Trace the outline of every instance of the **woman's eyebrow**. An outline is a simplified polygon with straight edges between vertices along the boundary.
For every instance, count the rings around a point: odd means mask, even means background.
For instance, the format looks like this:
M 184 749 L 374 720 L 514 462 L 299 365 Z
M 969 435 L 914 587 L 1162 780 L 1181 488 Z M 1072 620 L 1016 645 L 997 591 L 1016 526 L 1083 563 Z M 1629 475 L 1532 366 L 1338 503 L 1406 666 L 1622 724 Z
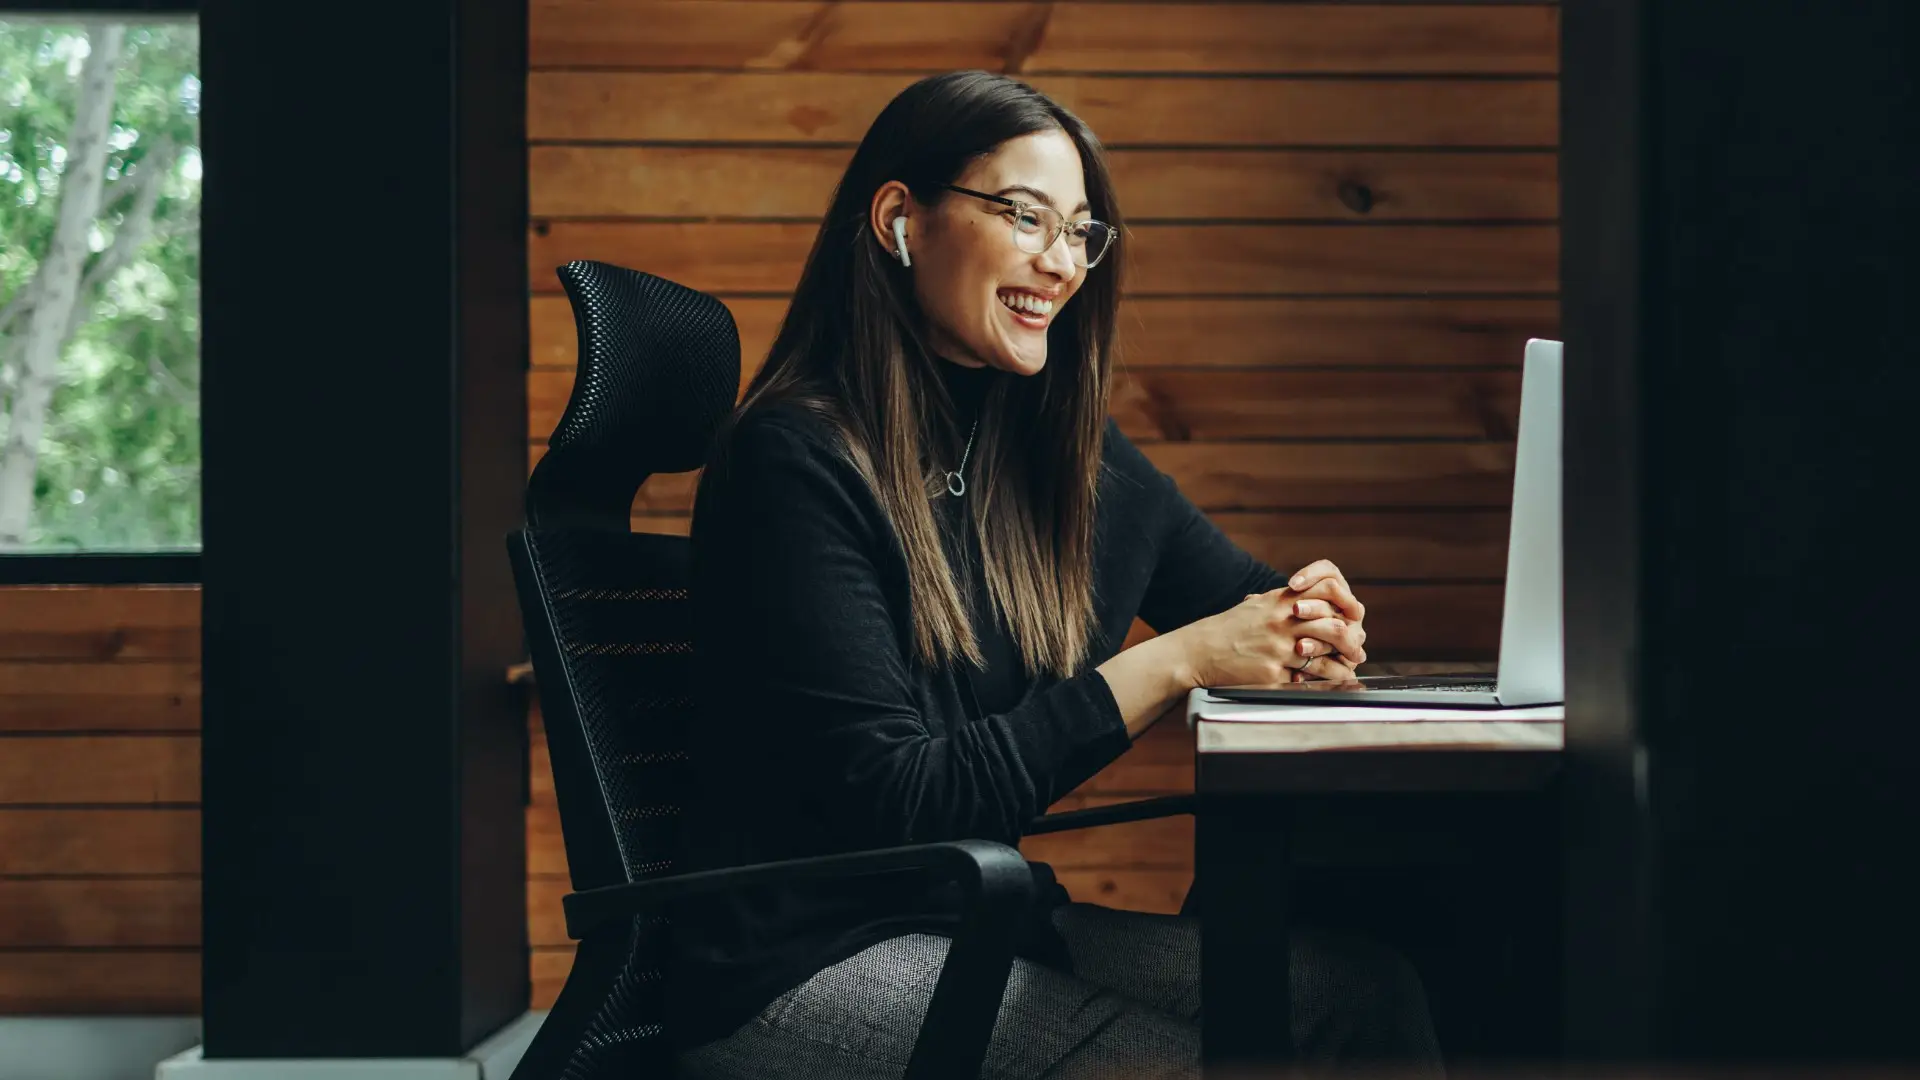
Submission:
M 1036 201 L 1051 207 L 1054 203 L 1052 197 L 1039 189 L 1025 185 L 1015 185 L 998 190 L 995 194 L 1004 197 L 1014 193 L 1023 193 L 1031 197 Z M 1084 200 L 1073 210 L 1074 215 L 1086 212 L 1090 209 L 1089 204 Z

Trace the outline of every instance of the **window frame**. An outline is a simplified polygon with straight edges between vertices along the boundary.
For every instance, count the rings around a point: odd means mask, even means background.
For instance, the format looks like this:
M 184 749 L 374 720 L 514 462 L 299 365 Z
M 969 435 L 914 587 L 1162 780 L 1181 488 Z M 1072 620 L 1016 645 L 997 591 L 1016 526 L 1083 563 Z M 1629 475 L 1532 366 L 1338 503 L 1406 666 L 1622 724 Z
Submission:
M 201 583 L 201 552 L 173 551 L 137 552 L 102 551 L 98 552 L 0 552 L 0 587 L 62 585 L 196 585 Z M 33 0 L 17 5 L 9 0 L 0 0 L 0 15 L 11 17 L 42 17 L 120 15 L 132 17 L 198 16 L 200 0 Z

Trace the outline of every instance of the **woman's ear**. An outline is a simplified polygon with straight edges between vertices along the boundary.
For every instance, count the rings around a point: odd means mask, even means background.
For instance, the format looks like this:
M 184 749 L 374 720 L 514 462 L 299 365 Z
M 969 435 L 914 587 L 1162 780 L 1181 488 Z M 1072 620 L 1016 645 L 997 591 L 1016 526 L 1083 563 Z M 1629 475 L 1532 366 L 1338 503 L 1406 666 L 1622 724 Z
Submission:
M 906 254 L 907 230 L 913 201 L 907 187 L 899 181 L 889 181 L 876 191 L 870 207 L 870 228 L 876 240 L 890 256 L 901 261 L 902 265 L 910 265 L 910 255 Z

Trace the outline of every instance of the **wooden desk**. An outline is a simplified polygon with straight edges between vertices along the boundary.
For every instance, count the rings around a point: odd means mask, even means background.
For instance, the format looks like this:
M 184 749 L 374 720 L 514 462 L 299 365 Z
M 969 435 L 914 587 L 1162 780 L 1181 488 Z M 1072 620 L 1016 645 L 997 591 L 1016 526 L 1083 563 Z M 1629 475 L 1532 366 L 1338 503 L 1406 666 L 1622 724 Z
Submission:
M 1541 791 L 1557 771 L 1564 742 L 1561 708 L 1518 711 L 1251 706 L 1222 702 L 1196 690 L 1186 712 L 1196 740 L 1196 793 L 1201 797 L 1196 840 L 1196 879 L 1203 917 L 1203 1035 L 1208 1073 L 1283 1065 L 1293 1054 L 1289 1029 L 1286 968 L 1289 903 L 1296 853 L 1292 814 L 1314 796 L 1341 796 L 1343 807 L 1396 804 L 1400 796 L 1496 794 Z M 1403 833 L 1411 848 L 1423 847 L 1422 821 L 1411 815 L 1402 823 L 1389 822 L 1385 834 Z M 1504 832 L 1498 816 L 1481 818 L 1476 834 Z

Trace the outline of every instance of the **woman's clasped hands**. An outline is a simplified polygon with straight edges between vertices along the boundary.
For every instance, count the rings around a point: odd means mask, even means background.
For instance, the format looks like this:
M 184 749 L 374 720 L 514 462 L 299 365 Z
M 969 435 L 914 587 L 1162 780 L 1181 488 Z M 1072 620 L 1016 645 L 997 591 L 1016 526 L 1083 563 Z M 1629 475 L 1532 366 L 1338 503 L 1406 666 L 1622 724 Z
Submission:
M 1197 686 L 1274 685 L 1313 680 L 1347 680 L 1355 678 L 1355 668 L 1366 660 L 1365 608 L 1355 596 L 1337 565 L 1321 559 L 1293 574 L 1286 587 L 1247 596 L 1242 602 L 1220 614 L 1196 621 L 1178 631 Z

